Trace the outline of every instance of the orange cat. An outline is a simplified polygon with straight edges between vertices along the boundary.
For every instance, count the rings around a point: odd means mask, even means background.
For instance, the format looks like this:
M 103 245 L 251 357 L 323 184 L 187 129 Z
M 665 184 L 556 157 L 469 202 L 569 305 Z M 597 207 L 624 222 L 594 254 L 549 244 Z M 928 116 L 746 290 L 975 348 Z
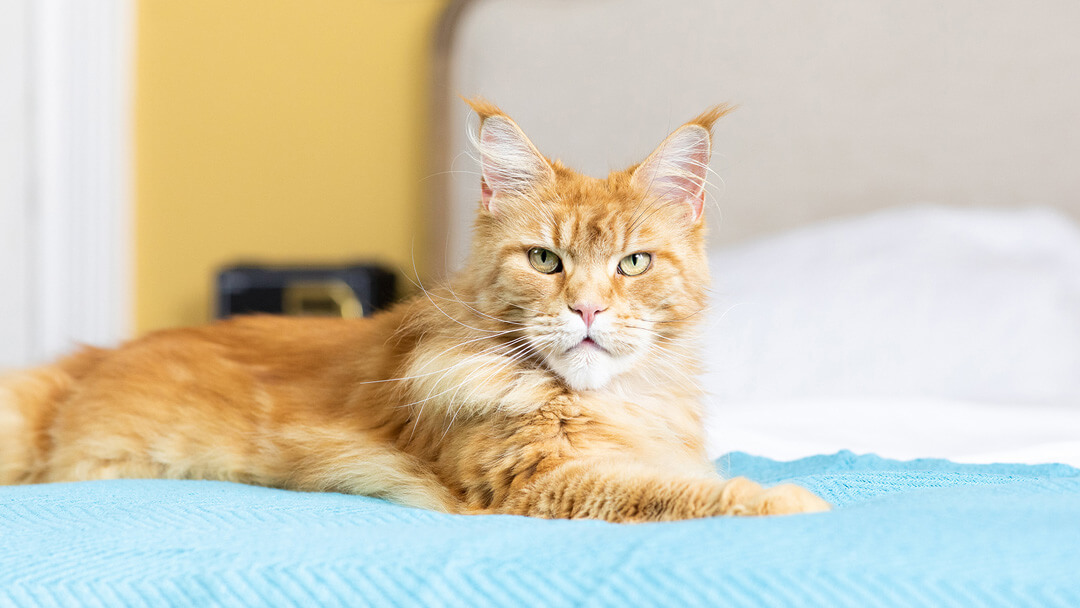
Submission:
M 621 522 L 672 520 L 728 514 L 775 514 L 826 510 L 827 504 L 804 488 L 788 485 L 765 490 L 744 478 L 721 480 L 704 452 L 693 327 L 706 306 L 707 271 L 702 217 L 711 125 L 728 110 L 717 106 L 674 132 L 641 164 L 600 179 L 587 178 L 540 154 L 513 121 L 489 103 L 472 101 L 481 121 L 478 143 L 483 171 L 482 195 L 469 265 L 444 288 L 431 290 L 367 320 L 247 317 L 198 328 L 161 331 L 112 349 L 87 348 L 53 365 L 13 374 L 0 382 L 0 483 L 13 484 L 120 478 L 218 479 L 308 491 L 336 491 L 382 497 L 407 505 L 455 513 L 506 513 L 551 518 L 595 518 Z

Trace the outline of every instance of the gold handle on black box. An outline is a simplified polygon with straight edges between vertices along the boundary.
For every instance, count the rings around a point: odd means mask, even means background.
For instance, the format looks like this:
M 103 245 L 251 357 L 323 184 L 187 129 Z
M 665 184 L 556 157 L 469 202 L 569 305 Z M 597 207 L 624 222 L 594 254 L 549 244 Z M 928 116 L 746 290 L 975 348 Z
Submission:
M 338 278 L 320 281 L 306 281 L 289 284 L 284 288 L 283 299 L 284 312 L 289 315 L 306 316 L 326 316 L 348 318 L 357 318 L 363 315 L 362 305 L 353 290 L 343 281 Z

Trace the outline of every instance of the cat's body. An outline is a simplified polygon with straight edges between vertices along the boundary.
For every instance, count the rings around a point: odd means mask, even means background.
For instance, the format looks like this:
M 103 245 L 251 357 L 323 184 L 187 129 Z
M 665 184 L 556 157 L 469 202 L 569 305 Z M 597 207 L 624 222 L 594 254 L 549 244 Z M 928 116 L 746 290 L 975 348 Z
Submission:
M 818 497 L 793 485 L 764 490 L 745 479 L 721 480 L 705 455 L 692 331 L 706 303 L 707 276 L 701 211 L 709 127 L 722 111 L 712 111 L 677 131 L 644 164 L 601 180 L 584 177 L 540 156 L 512 122 L 492 106 L 475 103 L 483 121 L 479 142 L 484 170 L 484 190 L 469 267 L 444 288 L 432 290 L 365 321 L 246 317 L 205 327 L 157 332 L 113 350 L 87 349 L 57 363 L 0 379 L 0 484 L 136 477 L 219 479 L 309 491 L 337 491 L 385 497 L 399 503 L 457 513 L 510 513 L 543 517 L 581 517 L 623 521 L 672 520 L 723 514 L 793 513 L 828 508 Z

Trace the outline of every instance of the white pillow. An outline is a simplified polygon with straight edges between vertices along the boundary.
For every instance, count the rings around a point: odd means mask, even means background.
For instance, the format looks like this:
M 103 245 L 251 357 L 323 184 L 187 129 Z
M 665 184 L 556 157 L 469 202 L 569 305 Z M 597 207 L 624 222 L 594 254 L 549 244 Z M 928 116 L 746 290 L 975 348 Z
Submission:
M 890 210 L 862 217 L 819 224 L 711 254 L 714 295 L 705 334 L 705 387 L 719 403 L 841 397 L 935 397 L 986 401 L 1080 405 L 1080 231 L 1067 217 L 1048 209 L 983 210 L 920 206 Z

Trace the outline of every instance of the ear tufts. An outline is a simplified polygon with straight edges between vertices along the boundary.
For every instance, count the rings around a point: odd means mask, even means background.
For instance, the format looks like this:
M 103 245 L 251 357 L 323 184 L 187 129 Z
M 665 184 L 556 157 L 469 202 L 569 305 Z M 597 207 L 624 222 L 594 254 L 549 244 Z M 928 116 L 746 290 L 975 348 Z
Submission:
M 549 163 L 532 144 L 514 121 L 493 104 L 478 97 L 464 100 L 481 118 L 480 132 L 473 143 L 479 152 L 481 164 L 481 201 L 485 210 L 495 214 L 495 204 L 498 196 L 526 197 L 533 193 L 537 187 L 554 178 L 554 173 Z
M 733 106 L 719 105 L 711 108 L 672 133 L 661 144 L 644 162 L 633 171 L 631 183 L 646 194 L 645 199 L 660 200 L 677 204 L 689 204 L 693 221 L 699 220 L 703 213 L 708 167 L 711 156 L 711 128 L 718 119 L 732 110 Z
M 507 116 L 504 112 L 494 104 L 480 96 L 470 98 L 460 97 L 474 111 L 475 111 L 482 121 L 493 116 Z
M 688 125 L 692 124 L 700 126 L 706 129 L 711 135 L 713 126 L 716 121 L 735 110 L 737 106 L 730 104 L 719 104 L 708 109 L 687 123 Z

